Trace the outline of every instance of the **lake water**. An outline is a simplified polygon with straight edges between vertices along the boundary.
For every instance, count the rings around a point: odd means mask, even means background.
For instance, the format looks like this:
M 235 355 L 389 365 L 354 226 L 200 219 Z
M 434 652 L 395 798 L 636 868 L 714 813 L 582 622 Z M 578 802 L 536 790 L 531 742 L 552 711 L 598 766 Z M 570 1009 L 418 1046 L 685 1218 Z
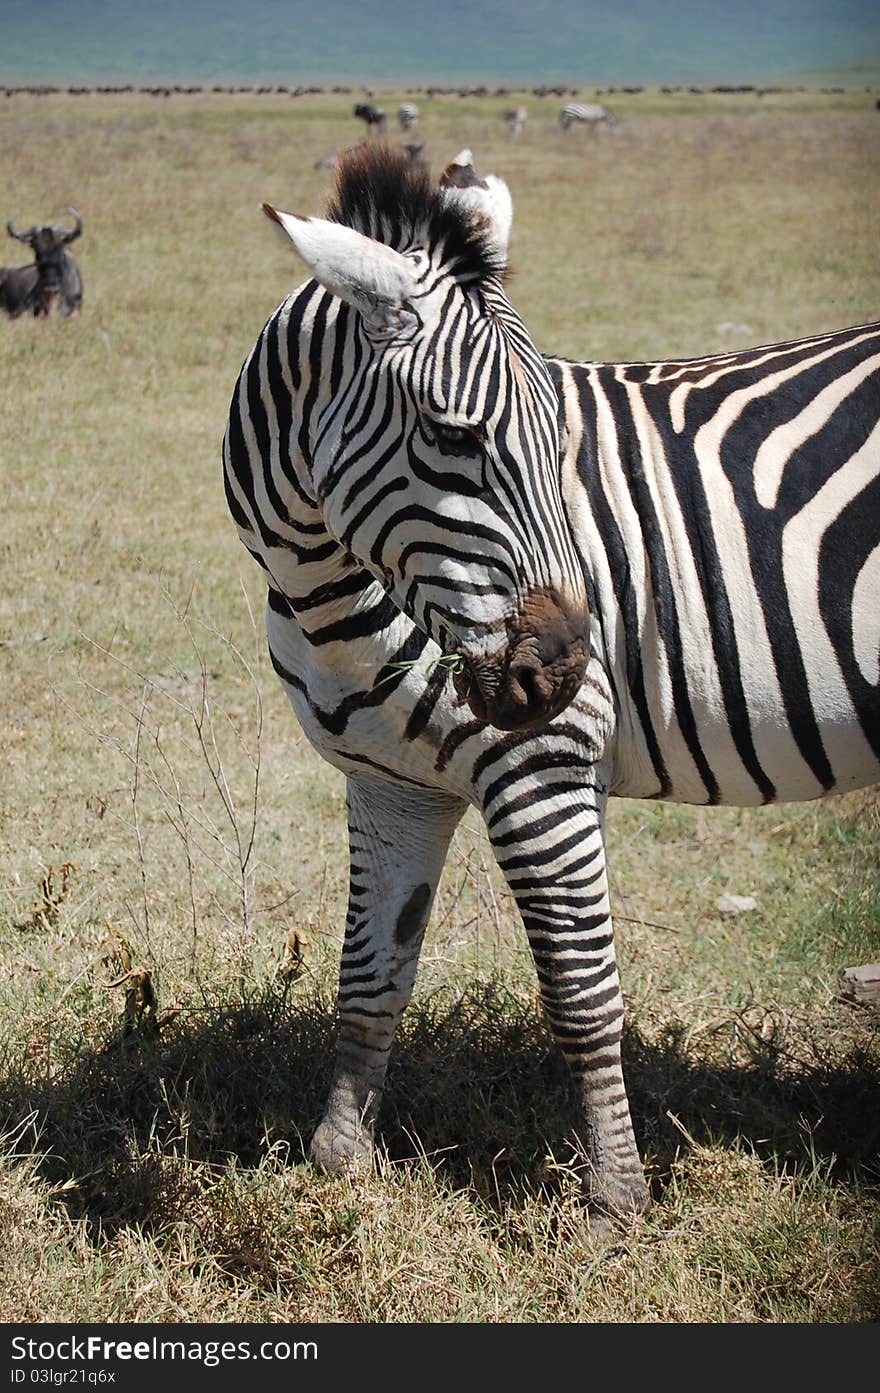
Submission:
M 96 85 L 102 83 L 369 84 L 373 85 L 595 83 L 833 81 L 855 87 L 877 80 L 880 57 L 880 6 L 870 0 L 643 0 L 406 0 L 177 0 L 0 0 L 4 42 L 0 46 L 0 82 Z

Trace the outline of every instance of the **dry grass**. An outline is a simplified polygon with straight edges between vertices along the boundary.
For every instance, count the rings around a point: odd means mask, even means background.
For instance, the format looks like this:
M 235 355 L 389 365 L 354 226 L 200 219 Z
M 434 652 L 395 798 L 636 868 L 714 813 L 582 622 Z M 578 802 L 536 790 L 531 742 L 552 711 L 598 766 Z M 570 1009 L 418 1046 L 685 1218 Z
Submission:
M 85 310 L 80 323 L 0 324 L 5 493 L 0 820 L 0 1319 L 7 1321 L 867 1321 L 880 1317 L 877 1021 L 836 996 L 842 967 L 877 957 L 879 807 L 875 794 L 785 809 L 711 811 L 622 803 L 611 811 L 611 854 L 629 1028 L 626 1060 L 637 1129 L 659 1203 L 647 1220 L 599 1251 L 584 1237 L 565 1126 L 567 1083 L 539 1016 L 528 949 L 474 819 L 457 834 L 425 949 L 418 990 L 394 1057 L 383 1114 L 381 1174 L 358 1182 L 323 1179 L 300 1164 L 329 1079 L 334 983 L 346 889 L 342 780 L 305 745 L 265 659 L 260 579 L 233 534 L 220 487 L 219 444 L 235 374 L 258 329 L 300 270 L 255 213 L 261 199 L 316 212 L 330 181 L 313 160 L 360 137 L 346 98 L 11 98 L 2 108 L 2 214 L 37 220 L 73 202 L 82 212 Z M 555 104 L 529 97 L 530 121 L 520 142 L 505 139 L 499 102 L 424 101 L 423 133 L 436 166 L 465 144 L 510 180 L 516 205 L 513 297 L 541 346 L 577 357 L 694 353 L 830 328 L 880 315 L 875 241 L 880 187 L 873 97 L 669 98 L 648 94 L 621 103 L 618 137 L 555 130 Z M 756 911 L 729 919 L 716 909 L 722 891 L 756 897 Z

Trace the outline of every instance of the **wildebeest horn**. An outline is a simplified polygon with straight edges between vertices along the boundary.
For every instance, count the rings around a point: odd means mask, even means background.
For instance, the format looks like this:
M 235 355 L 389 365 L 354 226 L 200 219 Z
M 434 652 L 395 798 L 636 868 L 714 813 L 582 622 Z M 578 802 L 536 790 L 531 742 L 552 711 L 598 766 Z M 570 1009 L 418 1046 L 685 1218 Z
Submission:
M 28 242 L 35 229 L 33 227 L 24 232 L 16 232 L 13 227 L 12 218 L 9 218 L 6 225 L 9 236 L 16 239 L 24 242 Z
M 76 209 L 70 207 L 66 210 L 72 215 L 75 220 L 76 225 L 73 229 L 64 234 L 63 239 L 65 245 L 81 235 L 82 229 L 82 220 Z

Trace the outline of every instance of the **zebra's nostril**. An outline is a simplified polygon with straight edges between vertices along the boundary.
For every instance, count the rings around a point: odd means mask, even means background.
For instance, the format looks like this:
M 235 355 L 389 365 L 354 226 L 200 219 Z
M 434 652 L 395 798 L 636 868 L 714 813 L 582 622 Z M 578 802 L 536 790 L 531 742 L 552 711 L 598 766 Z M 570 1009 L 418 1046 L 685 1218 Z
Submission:
M 511 706 L 520 706 L 526 710 L 539 711 L 546 707 L 553 695 L 554 689 L 541 667 L 536 662 L 521 661 L 512 663 L 509 670 L 506 695 Z

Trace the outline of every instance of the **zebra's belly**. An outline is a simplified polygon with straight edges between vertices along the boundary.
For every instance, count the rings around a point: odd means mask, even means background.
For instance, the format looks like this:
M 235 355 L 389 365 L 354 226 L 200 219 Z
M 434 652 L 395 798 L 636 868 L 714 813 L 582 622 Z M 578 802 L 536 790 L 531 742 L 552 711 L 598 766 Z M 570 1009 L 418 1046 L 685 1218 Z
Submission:
M 471 785 L 459 761 L 451 758 L 458 726 L 468 724 L 468 717 L 455 707 L 452 690 L 441 692 L 423 721 L 414 717 L 425 690 L 430 658 L 377 684 L 375 675 L 383 669 L 383 654 L 397 650 L 401 635 L 397 633 L 375 653 L 367 646 L 359 659 L 351 645 L 337 666 L 331 653 L 312 650 L 297 623 L 269 609 L 266 618 L 271 659 L 306 737 L 321 756 L 345 774 L 372 773 L 409 784 L 432 788 L 475 802 Z M 409 626 L 409 621 L 401 618 L 401 626 Z

